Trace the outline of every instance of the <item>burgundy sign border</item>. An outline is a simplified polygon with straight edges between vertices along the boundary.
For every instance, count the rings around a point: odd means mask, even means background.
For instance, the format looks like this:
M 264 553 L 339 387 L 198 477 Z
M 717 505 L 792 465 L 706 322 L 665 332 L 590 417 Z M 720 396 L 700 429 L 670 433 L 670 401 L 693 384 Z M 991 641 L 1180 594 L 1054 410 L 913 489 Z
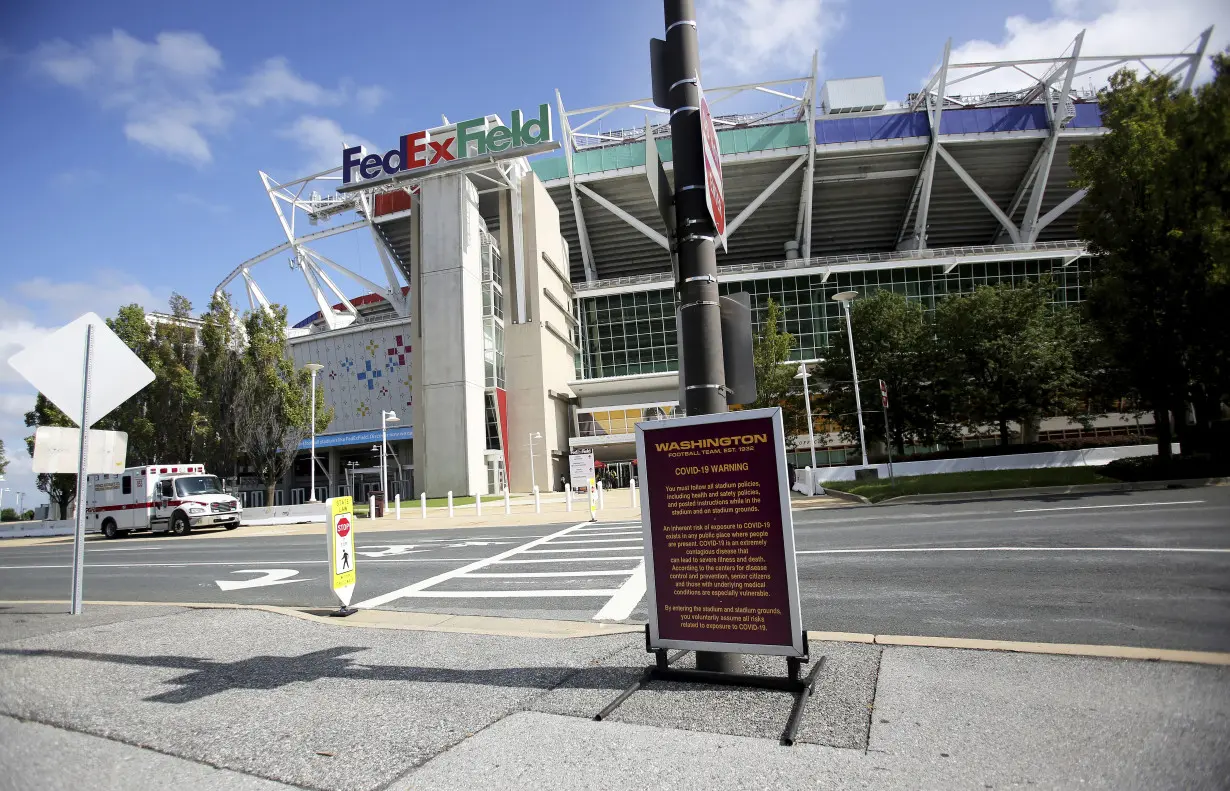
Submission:
M 772 419 L 775 455 L 778 468 L 779 503 L 782 515 L 783 547 L 786 554 L 785 565 L 793 645 L 674 640 L 661 638 L 659 629 L 650 499 L 646 483 L 642 481 L 641 514 L 645 556 L 646 593 L 649 619 L 649 649 L 674 649 L 801 657 L 808 656 L 803 634 L 794 537 L 781 408 L 767 408 L 645 422 L 636 424 L 636 444 L 639 469 L 647 473 L 645 446 L 647 435 L 655 430 L 768 418 Z

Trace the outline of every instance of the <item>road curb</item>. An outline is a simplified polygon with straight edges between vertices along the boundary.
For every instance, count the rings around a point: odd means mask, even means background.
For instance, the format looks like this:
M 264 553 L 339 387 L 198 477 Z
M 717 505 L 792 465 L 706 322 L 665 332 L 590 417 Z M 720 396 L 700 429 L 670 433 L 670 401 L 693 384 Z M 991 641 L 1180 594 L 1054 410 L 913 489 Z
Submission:
M 559 619 L 531 619 L 494 616 L 477 616 L 386 610 L 360 610 L 352 616 L 340 618 L 330 616 L 327 608 L 298 608 L 269 605 L 210 602 L 165 602 L 88 600 L 83 603 L 88 606 L 175 607 L 186 609 L 256 610 L 332 626 L 410 631 L 426 631 L 543 639 L 570 639 L 644 632 L 644 625 L 601 622 L 574 621 Z M 61 604 L 67 606 L 69 600 L 1 600 L 2 605 Z
M 1230 478 L 1201 478 L 1158 481 L 1127 482 L 1062 486 L 1034 487 L 928 494 L 906 495 L 890 498 L 875 503 L 865 502 L 877 506 L 919 503 L 938 503 L 974 500 L 1010 499 L 1029 496 L 1145 491 L 1225 485 L 1230 483 Z M 825 489 L 829 494 L 837 494 L 836 490 Z
M 835 489 L 829 488 L 824 489 L 826 495 L 851 503 L 861 505 L 872 505 L 871 501 L 867 498 L 861 495 L 850 493 Z M 799 510 L 807 510 L 805 509 L 796 509 Z
M 1105 658 L 1226 666 L 1230 666 L 1230 653 L 1122 646 L 1009 641 L 940 637 L 887 635 L 808 631 L 809 640 L 866 643 L 888 646 L 936 648 L 1040 654 L 1062 656 Z
M 403 611 L 363 610 L 347 618 L 329 617 L 325 608 L 295 608 L 278 606 L 204 602 L 195 602 L 90 601 L 84 603 L 91 606 L 172 607 L 199 609 L 255 610 L 309 621 L 323 625 L 340 627 L 442 632 L 542 639 L 571 639 L 622 634 L 640 634 L 645 631 L 642 624 L 571 621 L 558 619 L 527 619 L 496 616 L 469 616 Z M 856 643 L 886 646 L 993 651 L 1000 652 L 1230 666 L 1230 652 L 1196 651 L 1125 646 L 1014 641 L 944 637 L 893 635 L 809 630 L 807 634 L 810 641 Z M 68 604 L 67 600 L 0 600 L 0 605 Z

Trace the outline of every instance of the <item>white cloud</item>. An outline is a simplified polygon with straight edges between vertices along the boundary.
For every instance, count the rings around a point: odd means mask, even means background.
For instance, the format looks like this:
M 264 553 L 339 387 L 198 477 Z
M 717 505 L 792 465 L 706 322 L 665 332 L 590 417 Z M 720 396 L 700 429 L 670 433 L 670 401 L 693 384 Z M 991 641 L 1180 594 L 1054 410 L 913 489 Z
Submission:
M 355 101 L 358 108 L 364 112 L 371 112 L 378 108 L 383 102 L 386 97 L 387 93 L 381 86 L 367 86 L 357 89 L 356 94 Z
M 1053 0 L 1050 17 L 1036 21 L 1020 14 L 1005 19 L 1003 37 L 998 41 L 972 40 L 954 47 L 949 60 L 954 63 L 1056 57 L 1070 50 L 1070 45 L 1081 30 L 1087 30 L 1082 45 L 1083 55 L 1111 55 L 1179 52 L 1210 25 L 1216 26 L 1199 73 L 1205 79 L 1211 72 L 1207 57 L 1225 48 L 1230 41 L 1230 4 L 1217 0 L 1176 0 L 1161 4 L 1154 0 Z M 1000 90 L 1013 90 L 1029 85 L 1029 79 L 1018 72 L 1001 69 L 960 83 L 951 90 L 955 93 L 976 94 Z M 1105 84 L 1112 70 L 1102 70 L 1077 78 L 1076 88 L 1098 88 Z M 1125 65 L 1144 72 L 1139 62 Z M 1164 64 L 1152 61 L 1153 68 L 1159 68 Z
M 49 334 L 83 313 L 92 311 L 105 318 L 114 315 L 120 306 L 135 302 L 150 310 L 164 306 L 169 296 L 169 289 L 136 282 L 119 272 L 99 271 L 91 282 L 61 282 L 42 277 L 17 282 L 3 292 L 11 298 L 10 302 L 0 295 L 0 439 L 3 439 L 9 464 L 4 486 L 26 493 L 25 503 L 29 507 L 45 502 L 46 497 L 37 491 L 24 439 L 30 432 L 24 424 L 24 413 L 33 408 L 37 392 L 7 364 L 8 359 L 31 343 Z
M 816 50 L 823 52 L 824 43 L 843 25 L 836 0 L 709 0 L 698 5 L 698 32 L 706 73 L 703 77 L 708 84 L 724 84 L 734 79 L 784 70 L 790 77 L 809 73 L 811 54 Z
M 197 208 L 214 215 L 219 215 L 228 213 L 232 210 L 230 206 L 222 203 L 215 203 L 193 194 L 180 192 L 175 194 L 176 201 Z
M 266 60 L 259 69 L 245 79 L 243 87 L 238 95 L 243 102 L 251 106 L 259 106 L 269 102 L 297 102 L 310 105 L 329 104 L 335 103 L 342 98 L 338 92 L 330 91 L 315 83 L 303 79 L 291 70 L 286 59 L 280 56 Z
M 118 29 L 107 36 L 100 36 L 80 45 L 61 40 L 43 43 L 30 56 L 35 71 L 63 85 L 82 91 L 106 108 L 124 113 L 123 131 L 128 140 L 170 157 L 202 167 L 212 161 L 211 139 L 228 131 L 239 112 L 276 104 L 315 106 L 333 105 L 352 100 L 362 108 L 374 107 L 383 95 L 379 88 L 367 88 L 354 92 L 346 82 L 331 90 L 297 74 L 284 57 L 269 58 L 248 75 L 227 81 L 221 53 L 197 32 L 163 32 L 146 42 Z
M 281 133 L 281 137 L 294 141 L 309 157 L 309 168 L 317 171 L 339 166 L 341 162 L 341 151 L 344 146 L 363 146 L 370 152 L 376 151 L 376 147 L 369 141 L 356 134 L 344 132 L 340 124 L 332 119 L 314 116 L 302 116 L 290 127 Z

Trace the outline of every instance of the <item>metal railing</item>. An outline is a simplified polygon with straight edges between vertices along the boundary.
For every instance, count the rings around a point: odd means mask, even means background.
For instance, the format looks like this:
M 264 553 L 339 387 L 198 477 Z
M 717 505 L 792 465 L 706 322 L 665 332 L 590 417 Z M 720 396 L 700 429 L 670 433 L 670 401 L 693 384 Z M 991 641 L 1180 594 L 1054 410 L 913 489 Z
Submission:
M 986 245 L 862 254 L 811 257 L 719 266 L 719 277 L 773 271 L 785 271 L 864 264 L 880 264 L 916 261 L 920 266 L 941 265 L 950 259 L 964 257 L 982 257 L 1024 252 L 1038 253 L 1037 258 L 1060 258 L 1087 254 L 1085 243 L 1077 241 L 1058 241 L 1014 244 Z M 574 289 L 580 297 L 586 292 L 618 287 L 662 283 L 664 288 L 670 285 L 672 276 L 669 272 L 606 279 L 587 283 L 574 283 Z M 1054 256 L 1045 255 L 1054 251 Z

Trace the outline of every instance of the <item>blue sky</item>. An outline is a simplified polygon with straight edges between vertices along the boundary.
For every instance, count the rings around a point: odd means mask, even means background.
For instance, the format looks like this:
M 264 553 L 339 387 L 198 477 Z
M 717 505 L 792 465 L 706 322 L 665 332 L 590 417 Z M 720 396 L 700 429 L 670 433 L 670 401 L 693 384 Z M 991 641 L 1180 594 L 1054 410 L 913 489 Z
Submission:
M 27 503 L 44 501 L 32 486 L 20 415 L 33 403 L 32 391 L 2 362 L 32 339 L 90 309 L 107 316 L 129 301 L 160 309 L 173 289 L 203 308 L 213 287 L 239 262 L 284 241 L 256 171 L 287 179 L 335 163 L 342 138 L 392 148 L 398 135 L 437 124 L 442 113 L 454 120 L 550 102 L 557 88 L 571 108 L 636 98 L 648 93 L 647 40 L 662 35 L 661 3 L 653 0 L 600 3 L 541 0 L 535 3 L 358 3 L 354 4 L 230 2 L 182 3 L 113 1 L 0 3 L 0 146 L 8 153 L 4 209 L 0 216 L 0 431 L 13 464 L 5 486 L 27 490 Z M 1085 51 L 1180 49 L 1210 23 L 1220 25 L 1213 44 L 1226 46 L 1230 12 L 1214 1 L 1074 0 L 1003 2 L 988 0 L 837 2 L 833 0 L 697 0 L 705 82 L 713 86 L 804 74 L 816 49 L 822 78 L 883 74 L 890 99 L 902 99 L 925 80 L 948 36 L 965 57 L 1042 57 L 1060 54 L 1078 30 L 1088 28 Z M 292 321 L 314 310 L 300 278 L 278 258 L 256 272 L 270 298 L 290 305 Z M 343 238 L 327 249 L 362 270 L 378 266 L 369 242 Z

